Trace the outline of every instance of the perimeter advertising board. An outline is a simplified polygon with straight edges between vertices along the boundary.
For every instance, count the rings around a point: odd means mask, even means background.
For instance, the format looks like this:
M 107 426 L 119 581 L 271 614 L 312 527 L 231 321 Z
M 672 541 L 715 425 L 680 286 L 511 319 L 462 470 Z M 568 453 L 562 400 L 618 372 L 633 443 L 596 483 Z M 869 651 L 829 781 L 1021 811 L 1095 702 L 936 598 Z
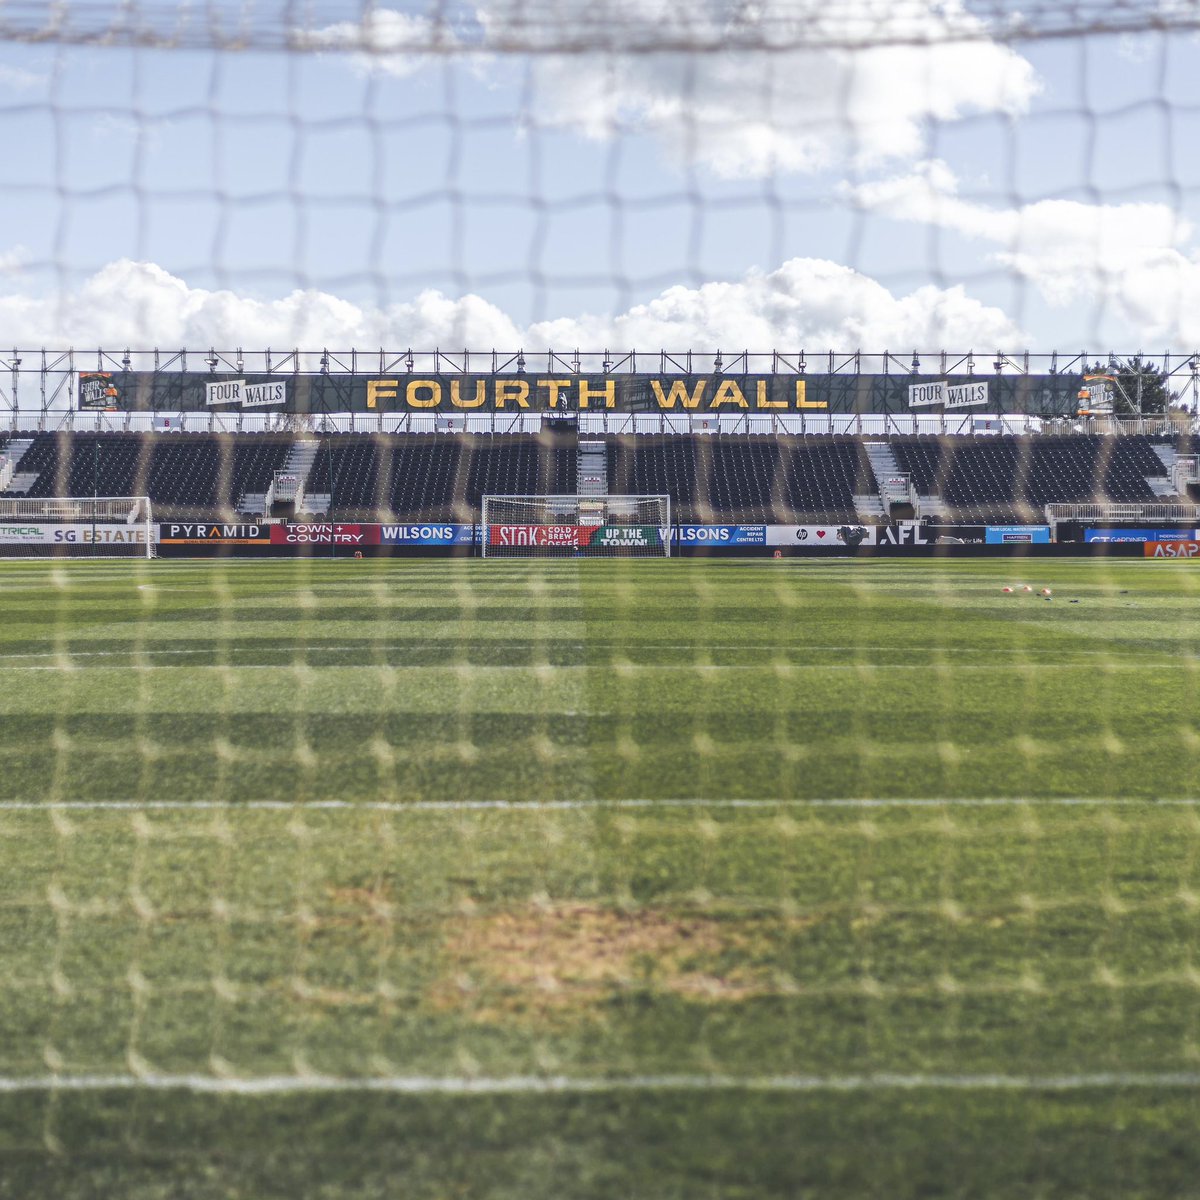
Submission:
M 1200 531 L 1193 529 L 1147 529 L 1125 528 L 1085 529 L 1084 540 L 1088 542 L 1114 543 L 1127 542 L 1190 541 L 1200 537 Z
M 1200 541 L 1192 540 L 1146 542 L 1143 546 L 1144 557 L 1179 559 L 1194 559 L 1200 556 Z
M 263 545 L 270 544 L 269 526 L 264 524 L 244 523 L 227 524 L 223 523 L 164 523 L 159 525 L 158 540 L 161 545 Z
M 617 548 L 637 548 L 662 546 L 665 530 L 655 525 L 603 525 L 599 526 L 490 524 L 486 526 L 487 544 L 493 547 L 521 548 L 526 547 L 586 548 L 594 547 Z
M 0 525 L 0 544 L 11 545 L 85 545 L 89 544 L 120 545 L 146 545 L 146 531 L 144 525 L 136 525 L 89 523 L 28 523 L 19 521 Z
M 844 550 L 848 548 L 876 545 L 877 527 L 854 524 L 841 525 L 771 525 L 766 527 L 766 544 L 772 546 L 797 546 L 805 548 Z
M 760 546 L 767 544 L 767 525 L 706 525 L 686 524 L 673 527 L 671 531 L 672 542 L 681 545 L 745 546 L 755 545 Z
M 933 404 L 949 410 L 973 407 L 996 413 L 1072 415 L 1081 377 L 1073 375 L 946 376 L 939 377 L 875 374 L 689 374 L 647 373 L 612 374 L 535 373 L 516 375 L 383 373 L 376 375 L 303 374 L 230 376 L 195 372 L 132 372 L 81 372 L 77 392 L 79 405 L 135 411 L 239 411 L 261 409 L 305 413 L 407 413 L 560 414 L 606 412 L 690 414 L 694 416 L 923 413 Z
M 997 545 L 1026 543 L 1031 544 L 1050 544 L 1050 526 L 1030 525 L 1007 525 L 1005 526 L 986 526 L 985 544 Z
M 380 544 L 380 525 L 369 524 L 314 523 L 271 524 L 269 536 L 270 544 L 275 545 L 305 546 L 320 545 L 357 547 Z
M 472 544 L 477 541 L 476 526 L 471 524 L 406 524 L 402 525 L 380 525 L 379 530 L 379 545 L 416 546 L 440 546 Z

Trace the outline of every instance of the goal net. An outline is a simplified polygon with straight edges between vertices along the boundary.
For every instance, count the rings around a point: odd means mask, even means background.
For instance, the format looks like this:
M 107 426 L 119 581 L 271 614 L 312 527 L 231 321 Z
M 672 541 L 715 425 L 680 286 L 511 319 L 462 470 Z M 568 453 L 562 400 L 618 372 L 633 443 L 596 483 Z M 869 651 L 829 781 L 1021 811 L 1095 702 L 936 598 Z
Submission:
M 155 557 L 155 540 L 150 499 L 142 497 L 40 498 L 0 498 L 0 558 L 34 558 L 57 557 L 76 558 Z
M 482 497 L 481 554 L 489 558 L 603 557 L 650 558 L 670 557 L 671 536 L 670 497 L 661 495 L 586 497 L 568 495 L 514 496 L 495 495 Z

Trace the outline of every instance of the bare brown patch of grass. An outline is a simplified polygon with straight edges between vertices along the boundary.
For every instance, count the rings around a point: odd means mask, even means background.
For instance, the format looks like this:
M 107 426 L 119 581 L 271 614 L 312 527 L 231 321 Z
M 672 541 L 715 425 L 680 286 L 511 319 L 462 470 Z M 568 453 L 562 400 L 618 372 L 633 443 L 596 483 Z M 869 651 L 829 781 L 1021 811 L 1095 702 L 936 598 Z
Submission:
M 730 1002 L 781 992 L 770 964 L 778 937 L 815 924 L 819 918 L 770 915 L 719 915 L 648 908 L 621 910 L 589 904 L 540 904 L 451 918 L 444 924 L 443 971 L 432 988 L 430 999 L 438 1009 L 464 1011 L 484 1022 L 575 1011 L 596 1013 L 600 1002 L 623 991 L 644 990 L 715 1003 Z

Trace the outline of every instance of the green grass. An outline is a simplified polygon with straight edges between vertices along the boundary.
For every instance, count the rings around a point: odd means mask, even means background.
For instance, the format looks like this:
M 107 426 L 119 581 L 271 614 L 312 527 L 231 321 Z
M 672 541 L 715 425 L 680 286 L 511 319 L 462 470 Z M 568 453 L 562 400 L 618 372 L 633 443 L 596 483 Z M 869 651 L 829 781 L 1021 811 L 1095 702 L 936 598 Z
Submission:
M 346 561 L 9 564 L 0 578 L 0 1197 L 650 1197 L 1200 1196 L 1200 1087 L 1121 1079 L 1200 1073 L 1200 807 L 1161 802 L 1195 797 L 1200 730 L 1200 574 L 1194 564 L 1111 561 L 512 563 Z M 489 1079 L 555 1076 L 596 1085 L 665 1076 L 726 1081 L 690 1090 L 667 1084 L 560 1094 L 403 1095 L 363 1091 L 242 1096 L 126 1088 L 4 1090 L 54 1072 L 74 1077 L 185 1076 Z M 790 1092 L 728 1086 L 771 1077 L 854 1086 Z M 1019 1086 L 1022 1079 L 1084 1076 L 1098 1085 L 1064 1090 Z M 1054 599 L 999 593 L 1004 583 L 1053 587 Z M 1018 1087 L 945 1087 L 996 1075 Z M 803 802 L 892 799 L 876 808 Z M 964 806 L 969 798 L 1021 798 L 1018 804 Z M 524 808 L 465 807 L 459 801 L 512 801 Z

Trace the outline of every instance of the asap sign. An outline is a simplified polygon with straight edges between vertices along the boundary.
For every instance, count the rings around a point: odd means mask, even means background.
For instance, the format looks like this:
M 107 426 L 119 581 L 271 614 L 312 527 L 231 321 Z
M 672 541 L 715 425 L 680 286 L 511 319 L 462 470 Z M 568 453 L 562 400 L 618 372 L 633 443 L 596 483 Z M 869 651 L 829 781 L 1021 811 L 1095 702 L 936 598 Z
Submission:
M 1200 557 L 1200 542 L 1188 540 L 1186 541 L 1173 541 L 1151 542 L 1144 543 L 1143 548 L 1145 557 L 1190 559 Z

